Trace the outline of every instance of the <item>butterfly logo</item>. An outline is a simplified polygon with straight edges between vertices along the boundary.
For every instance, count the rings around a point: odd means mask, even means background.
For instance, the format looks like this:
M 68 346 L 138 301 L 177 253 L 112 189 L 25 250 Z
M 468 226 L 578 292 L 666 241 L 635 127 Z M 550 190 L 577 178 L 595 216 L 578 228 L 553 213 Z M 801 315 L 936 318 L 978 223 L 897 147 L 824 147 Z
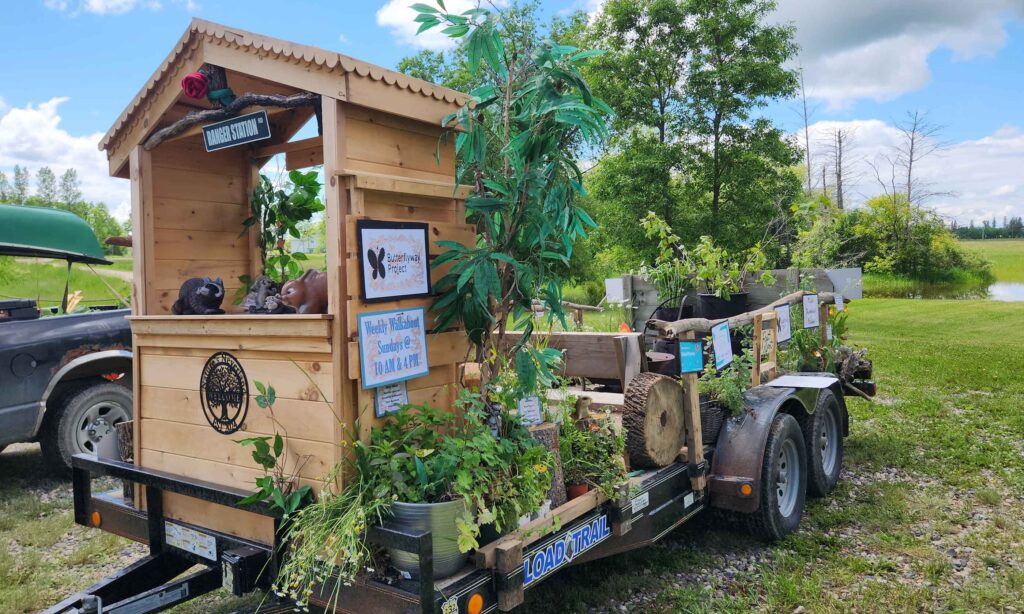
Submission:
M 376 254 L 372 249 L 367 249 L 367 255 L 372 271 L 372 278 L 377 280 L 378 276 L 382 279 L 384 279 L 386 275 L 385 258 L 385 250 L 382 246 Z

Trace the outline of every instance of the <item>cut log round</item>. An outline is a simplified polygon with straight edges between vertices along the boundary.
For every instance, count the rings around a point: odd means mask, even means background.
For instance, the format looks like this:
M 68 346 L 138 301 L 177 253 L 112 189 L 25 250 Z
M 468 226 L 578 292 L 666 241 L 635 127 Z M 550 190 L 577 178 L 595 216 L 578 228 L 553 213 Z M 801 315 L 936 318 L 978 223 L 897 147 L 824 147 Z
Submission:
M 629 384 L 624 398 L 623 425 L 626 431 L 626 446 L 632 468 L 655 468 L 668 465 L 676 459 L 683 444 L 684 430 L 683 405 L 683 389 L 675 379 L 651 372 L 644 372 L 634 377 Z

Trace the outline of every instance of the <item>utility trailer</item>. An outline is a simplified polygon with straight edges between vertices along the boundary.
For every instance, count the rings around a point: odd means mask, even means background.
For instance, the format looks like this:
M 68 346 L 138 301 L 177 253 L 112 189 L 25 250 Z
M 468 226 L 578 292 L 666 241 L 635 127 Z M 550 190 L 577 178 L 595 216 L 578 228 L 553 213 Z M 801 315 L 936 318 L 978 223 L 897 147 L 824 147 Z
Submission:
M 238 594 L 269 590 L 280 564 L 279 519 L 266 505 L 240 505 L 262 473 L 235 439 L 275 434 L 278 422 L 303 462 L 298 483 L 314 486 L 343 456 L 349 425 L 359 424 L 359 438 L 381 421 L 362 350 L 364 315 L 429 308 L 430 294 L 369 298 L 359 234 L 367 220 L 393 228 L 421 227 L 430 239 L 429 258 L 444 252 L 437 241 L 473 242 L 476 233 L 465 221 L 466 186 L 456 186 L 454 142 L 439 140 L 441 118 L 468 102 L 465 95 L 340 55 L 194 19 L 177 45 L 102 140 L 114 176 L 132 179 L 134 277 L 132 307 L 134 413 L 130 441 L 119 457 L 73 456 L 75 522 L 149 544 L 149 556 L 51 608 L 49 612 L 157 612 L 223 586 Z M 512 610 L 523 602 L 524 594 L 564 567 L 651 544 L 708 506 L 748 514 L 759 534 L 777 538 L 797 528 L 805 493 L 825 494 L 838 478 L 848 421 L 841 383 L 832 374 L 799 374 L 757 385 L 747 393 L 748 410 L 727 421 L 713 445 L 703 445 L 695 373 L 675 387 L 686 433 L 663 465 L 637 473 L 613 500 L 593 490 L 480 547 L 463 570 L 446 579 L 420 582 L 387 576 L 364 578 L 342 590 L 337 609 L 353 612 L 483 612 Z M 250 315 L 228 304 L 220 315 L 172 315 L 179 286 L 192 277 L 223 278 L 230 297 L 241 275 L 257 276 L 261 269 L 256 233 L 242 228 L 260 170 L 274 155 L 284 155 L 288 170 L 323 164 L 325 185 L 327 307 L 324 314 Z M 565 333 L 551 338 L 565 350 L 567 376 L 621 381 L 624 394 L 584 393 L 595 407 L 613 408 L 633 398 L 630 385 L 660 377 L 645 371 L 640 335 Z M 408 403 L 452 407 L 470 340 L 464 330 L 425 334 L 421 375 L 405 382 Z M 431 533 L 387 524 L 368 528 L 367 541 L 419 555 L 420 578 L 433 578 Z M 225 108 L 183 96 L 177 83 L 201 66 L 243 95 Z M 225 122 L 241 113 L 263 118 L 270 130 L 238 130 L 242 143 L 224 145 L 231 132 L 218 129 L 212 149 L 198 120 Z M 256 381 L 272 383 L 277 389 L 276 421 L 248 404 Z M 131 492 L 92 493 L 92 480 L 105 475 L 135 485 Z M 769 313 L 751 313 L 757 325 L 775 327 Z M 317 125 L 317 136 L 297 138 L 306 122 Z M 206 376 L 219 368 L 234 375 L 221 381 Z M 772 356 L 760 370 L 772 381 Z M 221 401 L 220 413 L 209 411 L 208 400 Z M 423 323 L 432 328 L 432 317 L 423 310 Z

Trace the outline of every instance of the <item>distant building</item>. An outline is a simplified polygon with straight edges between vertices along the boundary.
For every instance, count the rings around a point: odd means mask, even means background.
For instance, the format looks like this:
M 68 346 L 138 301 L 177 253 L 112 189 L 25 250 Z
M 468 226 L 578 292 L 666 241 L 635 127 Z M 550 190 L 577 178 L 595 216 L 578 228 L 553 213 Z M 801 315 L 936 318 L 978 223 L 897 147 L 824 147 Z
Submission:
M 315 253 L 321 251 L 319 237 L 313 236 L 309 237 L 304 237 L 297 239 L 290 239 L 289 248 L 291 252 Z

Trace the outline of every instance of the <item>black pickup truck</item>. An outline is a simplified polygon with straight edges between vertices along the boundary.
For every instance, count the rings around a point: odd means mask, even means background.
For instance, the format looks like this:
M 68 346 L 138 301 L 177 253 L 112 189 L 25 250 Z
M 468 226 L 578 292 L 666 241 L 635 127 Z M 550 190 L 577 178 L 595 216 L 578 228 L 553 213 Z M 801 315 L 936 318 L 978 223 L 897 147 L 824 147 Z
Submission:
M 13 443 L 39 441 L 46 461 L 57 471 L 68 471 L 71 455 L 84 452 L 94 453 L 103 437 L 113 436 L 115 424 L 131 419 L 132 405 L 131 376 L 132 354 L 128 310 L 116 306 L 96 307 L 81 313 L 67 313 L 67 288 L 60 315 L 45 317 L 32 299 L 0 299 L 0 450 Z M 15 205 L 0 205 L 0 256 L 24 256 L 66 259 L 69 272 L 72 263 L 108 264 L 93 232 L 81 219 L 66 211 Z

